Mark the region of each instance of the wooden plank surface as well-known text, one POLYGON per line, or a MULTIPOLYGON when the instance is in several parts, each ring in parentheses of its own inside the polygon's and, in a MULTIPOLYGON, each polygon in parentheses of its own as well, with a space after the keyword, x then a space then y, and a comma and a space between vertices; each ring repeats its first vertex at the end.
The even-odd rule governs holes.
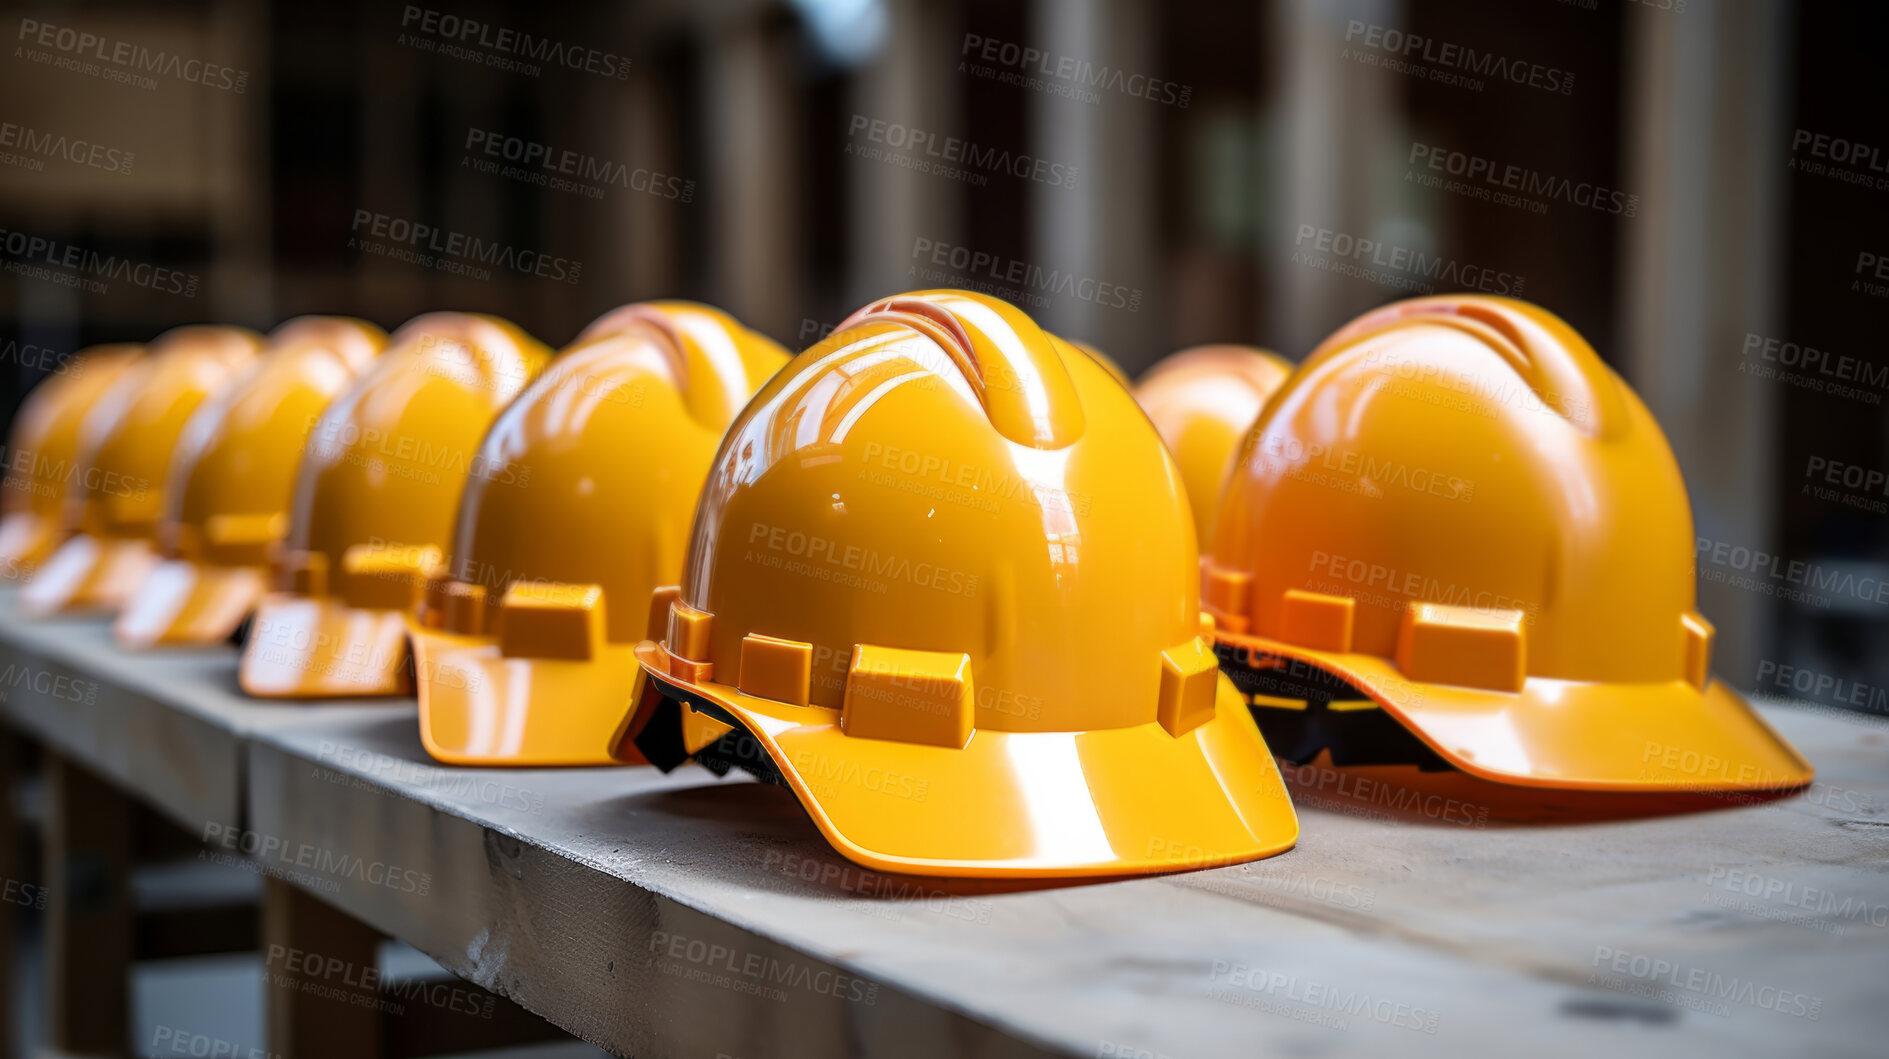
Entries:
POLYGON ((786 791, 693 769, 468 770, 434 765, 421 750, 410 708, 256 707, 234 693, 233 652, 207 653, 201 671, 131 660, 98 639, 33 649, 124 694, 124 707, 216 719, 297 710, 293 724, 257 718, 228 725, 248 742, 248 805, 232 843, 256 872, 293 884, 589 1040, 634 1056, 1065 1054, 1092 1056, 1349 1055, 1582 1054, 1880 1054, 1889 1008, 1889 725, 1786 705, 1766 713, 1821 769, 1817 786, 1790 800, 1718 799, 1605 811, 1570 801, 1532 810, 1488 786, 1292 769, 1303 828, 1300 848, 1270 861, 1152 879, 1025 887, 902 878, 863 871, 831 852, 786 791))
MULTIPOLYGON (((125 653, 113 645, 108 618, 82 617, 30 622, 16 617, 17 586, 0 587, 0 716, 158 808, 195 835, 222 825, 239 826, 244 806, 242 778, 246 734, 264 728, 302 723, 314 718, 302 705, 267 703, 241 695, 236 683, 236 650, 227 646, 125 653)), ((412 715, 411 701, 373 700, 366 704, 323 707, 381 716, 412 715)))
POLYGON ((1304 834, 1299 849, 1266 862, 1154 879, 1020 888, 904 879, 858 870, 831 852, 785 791, 687 768, 666 779, 646 769, 470 771, 429 766, 410 723, 350 720, 264 735, 254 747, 254 827, 284 844, 419 873, 426 891, 331 876, 329 900, 586 1038, 634 1056, 1061 1053, 1081 1055, 1480 1054, 1497 1049, 1555 1054, 1875 1054, 1889 1019, 1888 729, 1877 723, 1780 708, 1770 715, 1825 771, 1809 795, 1781 801, 1714 800, 1711 810, 1582 822, 1572 809, 1545 821, 1505 822, 1514 809, 1453 796, 1398 814, 1378 789, 1299 769, 1304 834))

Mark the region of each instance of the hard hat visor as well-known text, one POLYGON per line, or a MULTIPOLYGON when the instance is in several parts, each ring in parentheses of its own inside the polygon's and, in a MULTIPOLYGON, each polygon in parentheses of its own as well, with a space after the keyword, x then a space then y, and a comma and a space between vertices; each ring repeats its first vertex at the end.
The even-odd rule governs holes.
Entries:
MULTIPOLYGON (((1450 765, 1479 778, 1512 785, 1605 791, 1666 793, 1787 790, 1810 783, 1813 768, 1736 693, 1716 679, 1702 689, 1685 680, 1631 684, 1586 682, 1530 677, 1518 692, 1414 682, 1400 672, 1392 661, 1368 654, 1323 652, 1267 639, 1220 633, 1223 668, 1254 673, 1295 661, 1341 679, 1395 719, 1450 765)), ((1280 710, 1294 711, 1295 705, 1256 703, 1252 711, 1263 733, 1280 710)))
POLYGON ((356 608, 330 596, 313 597, 277 592, 262 597, 239 670, 239 682, 246 692, 256 696, 309 698, 403 695, 410 693, 406 620, 402 611, 356 608))
POLYGON ((122 644, 136 649, 164 645, 208 645, 227 641, 267 589, 267 569, 260 567, 218 565, 180 559, 159 561, 128 600, 115 623, 114 633, 122 644))
POLYGON ((19 511, 0 516, 0 576, 15 578, 27 577, 56 549, 63 535, 63 527, 59 519, 46 517, 33 511, 19 511))
POLYGON ((620 761, 611 751, 638 668, 632 644, 604 644, 597 656, 583 660, 504 657, 496 640, 415 627, 412 631, 421 738, 432 757, 451 764, 486 766, 548 766, 642 764, 640 756, 620 761))
POLYGON ((735 764, 790 787, 826 839, 853 861, 877 870, 966 877, 1056 877, 1148 874, 1246 862, 1282 852, 1296 843, 1298 826, 1282 780, 1232 684, 1220 677, 1213 717, 1176 739, 1158 724, 1071 732, 975 731, 963 749, 850 736, 840 728, 840 711, 755 698, 726 685, 690 683, 668 674, 662 648, 647 641, 637 648, 646 679, 626 731, 652 762, 671 768, 721 724, 733 729, 701 754, 712 769, 735 764))
POLYGON ((158 559, 152 542, 139 538, 113 538, 80 533, 66 540, 36 573, 21 592, 23 612, 36 618, 62 613, 117 611, 126 601, 158 559))

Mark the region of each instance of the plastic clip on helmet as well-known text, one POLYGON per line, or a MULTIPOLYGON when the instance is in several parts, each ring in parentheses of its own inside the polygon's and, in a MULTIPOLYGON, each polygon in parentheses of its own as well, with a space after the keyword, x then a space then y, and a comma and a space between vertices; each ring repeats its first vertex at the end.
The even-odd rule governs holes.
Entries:
POLYGON ((1294 369, 1291 363, 1276 354, 1242 345, 1211 345, 1189 348, 1165 358, 1148 371, 1134 389, 1135 398, 1149 416, 1180 468, 1193 514, 1198 542, 1203 551, 1209 547, 1215 512, 1232 457, 1266 400, 1281 386, 1294 369))
POLYGON ((1271 402, 1246 437, 1222 503, 1203 593, 1217 624, 1219 651, 1276 751, 1303 763, 1328 746, 1336 765, 1414 764, 1456 768, 1487 780, 1526 786, 1621 791, 1786 789, 1810 782, 1813 769, 1730 689, 1708 677, 1713 628, 1695 609, 1693 525, 1683 479, 1658 425, 1635 395, 1566 323, 1531 304, 1495 297, 1457 294, 1396 303, 1361 317, 1324 342, 1271 402))
POLYGON ((573 765, 613 763, 614 738, 638 674, 635 646, 648 635, 651 593, 680 579, 690 522, 723 431, 761 383, 788 360, 785 350, 713 308, 663 301, 627 306, 598 320, 498 417, 477 457, 488 471, 467 483, 446 575, 431 578, 412 633, 422 739, 434 758, 458 764, 573 765))
POLYGON ((924 291, 871 304, 773 378, 736 420, 722 444, 698 509, 680 594, 656 597, 669 611, 663 641, 638 645, 646 679, 624 732, 658 765, 671 768, 689 752, 714 769, 736 764, 791 788, 824 836, 847 857, 875 869, 960 876, 1060 876, 1146 873, 1252 860, 1290 848, 1298 826, 1275 764, 1201 635, 1197 558, 1177 468, 1129 394, 1104 368, 1000 300, 961 291, 924 291), (704 746, 723 724, 738 729, 704 746))
POLYGON ((155 538, 159 517, 166 508, 166 479, 171 457, 189 419, 199 406, 227 386, 254 357, 261 339, 246 329, 218 326, 186 326, 169 331, 150 344, 149 352, 121 372, 81 423, 77 471, 81 477, 66 499, 65 524, 73 532, 22 591, 22 603, 29 614, 118 609, 156 562, 155 538))
POLYGON ((117 639, 128 646, 219 643, 234 634, 267 587, 269 551, 284 536, 296 468, 309 432, 323 408, 380 352, 387 338, 379 328, 361 321, 336 317, 303 317, 285 323, 270 335, 261 358, 191 418, 178 445, 167 486, 167 511, 158 528, 159 551, 165 556, 133 594, 116 622, 117 639))
POLYGON ((19 580, 29 577, 70 535, 64 504, 83 469, 78 464, 81 423, 116 378, 143 352, 136 344, 92 347, 69 358, 30 392, 16 415, 6 451, 6 479, 0 494, 0 577, 19 580))
POLYGON ((479 441, 499 410, 543 369, 549 351, 517 327, 494 317, 442 311, 415 318, 396 332, 387 351, 324 410, 310 434, 300 462, 276 588, 261 599, 240 666, 239 683, 251 695, 289 699, 408 694, 407 616, 441 557, 466 480, 493 473, 476 459, 479 441))

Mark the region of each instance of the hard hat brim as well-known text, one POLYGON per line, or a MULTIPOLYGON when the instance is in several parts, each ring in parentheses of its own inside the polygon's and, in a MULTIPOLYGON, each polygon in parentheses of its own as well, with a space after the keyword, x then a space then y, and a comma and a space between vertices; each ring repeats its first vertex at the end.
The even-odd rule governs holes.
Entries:
POLYGON ((640 755, 625 759, 614 756, 615 736, 639 672, 633 645, 608 643, 598 657, 588 660, 504 657, 496 640, 415 627, 411 631, 421 738, 429 755, 445 763, 472 766, 567 766, 643 764, 640 755))
POLYGON ((406 695, 410 692, 406 618, 401 611, 354 608, 332 597, 314 597, 278 592, 265 595, 256 607, 256 616, 239 668, 239 684, 249 695, 267 698, 338 698, 406 695))
POLYGON ((126 648, 141 649, 162 646, 193 646, 221 644, 229 639, 265 592, 267 581, 266 568, 245 566, 232 567, 175 559, 158 562, 126 603, 114 626, 115 638, 126 648))
POLYGON ((60 527, 57 522, 30 511, 22 511, 0 516, 0 576, 15 579, 29 578, 37 568, 55 549, 59 542, 60 527))
POLYGON ((1702 690, 1684 680, 1631 684, 1610 684, 1531 677, 1517 693, 1410 681, 1388 660, 1373 655, 1327 652, 1221 631, 1219 644, 1305 663, 1341 679, 1369 697, 1452 766, 1484 780, 1520 786, 1594 791, 1694 793, 1789 790, 1810 784, 1815 769, 1732 689, 1716 679, 1702 690))
POLYGON ((667 673, 659 646, 647 640, 636 649, 648 684, 636 707, 640 719, 624 727, 646 733, 659 699, 741 729, 799 800, 825 838, 848 859, 874 870, 942 876, 1009 878, 1142 875, 1262 860, 1292 848, 1298 837, 1298 822, 1277 767, 1230 682, 1220 677, 1214 717, 1176 738, 1155 722, 1133 727, 1072 732, 975 731, 963 749, 848 736, 840 727, 840 710, 763 700, 718 683, 691 684, 667 673))
POLYGON ((105 538, 80 533, 68 539, 44 562, 21 592, 22 612, 31 617, 117 611, 158 560, 152 543, 143 539, 105 538))

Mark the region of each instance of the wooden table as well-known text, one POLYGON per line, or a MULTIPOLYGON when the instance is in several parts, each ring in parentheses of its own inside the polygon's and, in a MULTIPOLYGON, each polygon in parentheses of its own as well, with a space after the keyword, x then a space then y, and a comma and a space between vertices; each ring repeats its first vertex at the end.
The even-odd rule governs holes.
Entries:
MULTIPOLYGON (((178 816, 229 819, 227 791, 239 790, 243 839, 273 883, 418 947, 453 971, 614 1052, 638 1056, 1027 1055, 1138 1056, 1571 1054, 1576 1055, 1882 1055, 1889 1026, 1889 725, 1858 716, 1767 704, 1766 716, 1820 767, 1818 784, 1785 800, 1715 799, 1610 812, 1572 803, 1527 810, 1499 789, 1454 780, 1412 788, 1407 777, 1292 769, 1304 832, 1297 850, 1265 862, 1158 878, 1070 885, 1005 886, 889 876, 856 868, 829 849, 786 791, 689 767, 665 777, 648 768, 479 770, 435 766, 421 748, 410 707, 252 706, 235 691, 233 651, 134 661, 80 629, 68 640, 7 622, 0 643, 99 683, 99 706, 74 711, 44 697, 9 696, 6 715, 30 731, 178 816), (101 730, 104 711, 150 734, 140 746, 101 730), (245 763, 224 765, 222 734, 226 729, 245 763)), ((290 940, 334 925, 289 928, 290 940)))

